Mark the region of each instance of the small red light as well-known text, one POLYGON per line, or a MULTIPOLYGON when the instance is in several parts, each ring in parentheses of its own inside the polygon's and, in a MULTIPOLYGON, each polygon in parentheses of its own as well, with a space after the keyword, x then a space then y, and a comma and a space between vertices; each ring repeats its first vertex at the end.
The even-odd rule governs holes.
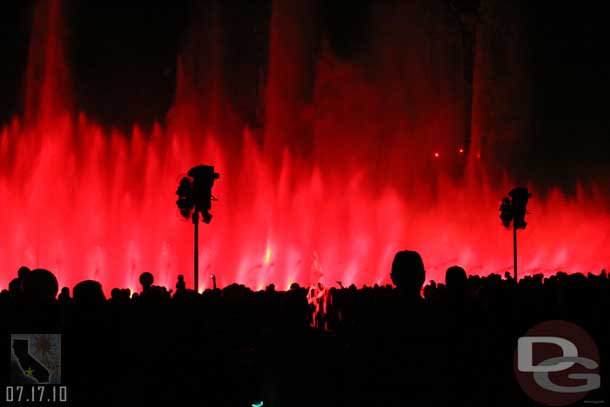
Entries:
POLYGON ((435 152, 434 155, 435 158, 438 158, 439 157, 439 153, 437 152, 435 152))
POLYGON ((462 148, 461 148, 458 150, 460 154, 464 153, 464 149, 462 148))

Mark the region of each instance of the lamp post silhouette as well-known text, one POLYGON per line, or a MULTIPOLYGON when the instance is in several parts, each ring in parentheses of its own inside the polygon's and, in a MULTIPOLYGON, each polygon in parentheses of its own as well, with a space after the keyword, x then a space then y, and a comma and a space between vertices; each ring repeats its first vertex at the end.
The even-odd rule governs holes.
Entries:
POLYGON ((504 226, 508 229, 510 227, 512 222, 513 230, 514 268, 514 278, 517 282, 517 229, 525 229, 527 224, 525 221, 525 215, 527 214, 526 207, 528 200, 533 195, 524 187, 516 187, 509 192, 508 196, 502 199, 502 203, 499 209, 501 212, 500 217, 504 226))
POLYGON ((202 221, 209 224, 212 218, 212 214, 210 214, 211 204, 212 200, 218 200, 212 194, 211 190, 215 180, 219 178, 219 174, 214 171, 214 166, 200 165, 190 169, 185 177, 180 180, 178 188, 176 192, 178 199, 176 202, 181 216, 186 219, 191 219, 194 226, 194 289, 198 293, 198 227, 201 213, 202 221))

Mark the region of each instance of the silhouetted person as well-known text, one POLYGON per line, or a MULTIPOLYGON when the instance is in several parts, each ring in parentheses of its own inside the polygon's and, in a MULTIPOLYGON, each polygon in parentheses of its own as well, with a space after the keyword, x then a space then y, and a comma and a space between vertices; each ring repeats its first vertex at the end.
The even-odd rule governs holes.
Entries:
POLYGON ((140 299, 145 301, 150 304, 151 303, 162 303, 171 298, 171 294, 173 290, 168 291, 165 287, 161 286, 153 285, 154 277, 151 273, 147 272, 143 272, 139 277, 139 281, 142 286, 142 290, 139 296, 140 299))
POLYGON ((248 288, 241 284, 234 283, 229 285, 222 289, 222 294, 223 298, 229 301, 234 302, 239 302, 243 301, 247 297, 249 290, 248 288))
POLYGON ((15 296, 20 295, 22 292, 21 286, 22 280, 18 277, 16 277, 9 282, 8 289, 11 294, 15 296))
POLYGON ((68 287, 63 287, 58 297, 58 300, 61 302, 65 303, 70 301, 71 300, 70 296, 70 292, 68 287))
POLYGON ((148 272, 144 272, 139 276, 139 281, 142 286, 142 293, 143 293, 149 289, 152 285, 154 281, 154 278, 152 274, 148 272))
POLYGON ((58 283, 56 278, 50 271, 43 269, 36 269, 26 274, 22 282, 22 289, 24 297, 28 302, 39 303, 54 301, 58 291, 58 283))
POLYGON ((176 294, 184 292, 186 288, 186 286, 183 275, 178 275, 178 281, 176 284, 176 294))
POLYGON ((30 272, 31 274, 31 269, 25 266, 21 266, 18 270, 18 277, 22 279, 23 280, 30 272))
POLYGON ((118 306, 122 306, 128 303, 130 298, 130 291, 129 289, 125 289, 113 288, 111 291, 111 302, 116 305, 118 306))
POLYGON ((404 250, 397 253, 393 259, 390 278, 401 294, 411 299, 422 299, 420 294, 425 278, 425 270, 421 256, 417 252, 404 250))
POLYGON ((296 283, 292 283, 289 290, 283 295, 281 304, 282 310, 282 315, 284 319, 284 326, 291 329, 294 328, 301 328, 307 326, 310 318, 310 310, 307 298, 308 289, 303 289, 296 283))
POLYGON ((18 269, 18 277, 17 277, 10 281, 9 286, 9 292, 14 295, 20 295, 22 292, 22 285, 25 278, 31 271, 28 267, 23 266, 18 269))
POLYGON ((452 292, 459 293, 464 293, 466 288, 467 280, 467 276, 465 271, 462 267, 458 266, 452 266, 447 269, 445 276, 445 283, 448 290, 452 292))
POLYGON ((75 303, 80 306, 98 306, 103 304, 105 300, 105 296, 103 292, 102 286, 99 282, 91 280, 86 280, 81 282, 74 286, 73 291, 73 298, 75 303))
POLYGON ((438 286, 434 280, 431 280, 429 284, 424 287, 424 299, 434 301, 435 299, 435 295, 439 290, 438 286))
POLYGON ((121 296, 121 290, 118 288, 113 288, 111 291, 111 298, 113 301, 117 301, 120 300, 121 296))

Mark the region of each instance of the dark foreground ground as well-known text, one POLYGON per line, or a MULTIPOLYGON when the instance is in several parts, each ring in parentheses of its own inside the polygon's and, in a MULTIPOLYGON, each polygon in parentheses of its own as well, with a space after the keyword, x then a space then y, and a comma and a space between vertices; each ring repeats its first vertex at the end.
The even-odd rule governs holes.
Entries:
POLYGON ((287 292, 276 292, 271 288, 257 293, 238 285, 199 294, 180 288, 171 296, 162 288, 153 286, 134 298, 124 291, 114 290, 112 298, 105 299, 95 283, 85 283, 69 297, 64 294, 59 300, 31 298, 15 287, 0 294, 0 322, 4 331, 0 345, 4 358, 2 384, 10 384, 23 379, 22 373, 11 359, 11 335, 17 333, 62 333, 62 381, 67 387, 71 406, 139 406, 152 405, 249 406, 263 401, 265 406, 539 406, 523 392, 515 377, 513 360, 518 338, 537 323, 549 320, 573 321, 588 332, 599 348, 602 387, 586 395, 578 404, 610 403, 605 386, 608 366, 610 283, 604 270, 600 275, 560 274, 544 279, 540 276, 524 278, 518 282, 495 275, 484 278, 473 276, 445 284, 430 284, 423 288, 423 297, 387 286, 382 287, 308 290, 295 286, 287 292))

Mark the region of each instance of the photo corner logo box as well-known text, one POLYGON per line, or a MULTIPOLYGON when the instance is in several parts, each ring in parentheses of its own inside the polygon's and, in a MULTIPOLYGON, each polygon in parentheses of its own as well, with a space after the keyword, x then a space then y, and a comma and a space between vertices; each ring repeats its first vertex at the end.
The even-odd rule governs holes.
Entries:
POLYGON ((574 403, 583 399, 589 392, 597 389, 601 386, 599 371, 599 354, 598 349, 594 341, 586 331, 574 323, 560 320, 552 320, 535 325, 524 335, 518 339, 517 348, 514 355, 514 368, 516 379, 525 393, 534 400, 544 405, 551 406, 562 406, 574 403))
POLYGON ((10 377, 10 381, 12 385, 53 384, 61 384, 61 334, 11 334, 10 347, 11 356, 10 377))

